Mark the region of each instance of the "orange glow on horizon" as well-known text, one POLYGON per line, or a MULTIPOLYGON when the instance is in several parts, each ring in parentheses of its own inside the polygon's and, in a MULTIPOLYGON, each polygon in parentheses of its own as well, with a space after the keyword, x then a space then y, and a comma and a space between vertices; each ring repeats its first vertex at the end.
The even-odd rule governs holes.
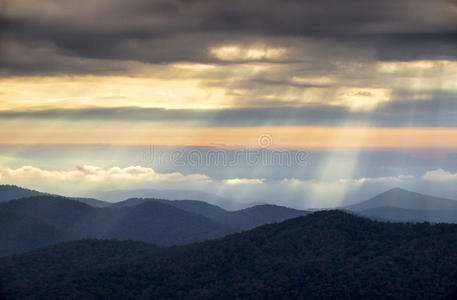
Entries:
POLYGON ((143 145, 209 146, 234 147, 259 147, 259 137, 266 137, 266 141, 261 145, 273 148, 286 148, 335 149, 341 148, 356 149, 457 149, 457 128, 373 128, 351 127, 324 127, 302 126, 283 127, 279 126, 261 127, 158 127, 124 128, 102 127, 89 129, 72 127, 64 128, 42 127, 38 126, 33 128, 0 128, 0 144, 98 144, 143 145))

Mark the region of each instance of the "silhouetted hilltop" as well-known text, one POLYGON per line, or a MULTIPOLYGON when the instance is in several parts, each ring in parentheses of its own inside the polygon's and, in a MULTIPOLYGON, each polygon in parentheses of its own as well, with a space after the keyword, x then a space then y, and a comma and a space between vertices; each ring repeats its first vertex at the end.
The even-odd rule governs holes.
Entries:
POLYGON ((65 298, 69 297, 92 298, 107 297, 111 299, 204 298, 255 298, 259 299, 322 298, 382 299, 389 298, 432 299, 444 298, 454 292, 457 281, 457 225, 406 224, 377 222, 339 211, 322 211, 280 223, 262 226, 252 230, 199 244, 170 248, 159 248, 141 243, 87 240, 61 244, 26 254, 0 259, 0 277, 4 293, 13 298, 23 298, 30 295, 40 298, 65 298))
POLYGON ((346 208, 354 211, 358 211, 380 207, 395 207, 404 209, 421 210, 457 210, 457 201, 454 200, 436 197, 413 192, 398 188, 395 188, 378 195, 366 201, 345 207, 346 208))

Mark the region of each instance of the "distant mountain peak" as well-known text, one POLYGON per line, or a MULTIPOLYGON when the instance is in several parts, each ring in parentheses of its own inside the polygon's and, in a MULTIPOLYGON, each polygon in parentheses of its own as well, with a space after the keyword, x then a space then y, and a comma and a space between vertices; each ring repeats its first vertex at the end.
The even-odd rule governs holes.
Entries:
POLYGON ((383 207, 392 207, 413 210, 457 210, 457 201, 449 199, 437 197, 410 191, 397 187, 382 193, 366 201, 345 207, 345 209, 356 211, 364 210, 383 207))
POLYGON ((383 193, 398 192, 405 192, 410 193, 412 192, 403 188, 397 187, 395 187, 383 193))

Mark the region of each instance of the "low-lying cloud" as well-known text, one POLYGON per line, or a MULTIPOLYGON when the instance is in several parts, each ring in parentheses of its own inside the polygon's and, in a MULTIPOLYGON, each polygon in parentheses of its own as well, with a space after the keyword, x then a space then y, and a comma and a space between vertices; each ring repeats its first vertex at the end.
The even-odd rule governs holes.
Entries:
POLYGON ((207 176, 198 174, 184 175, 178 172, 168 173, 156 173, 153 169, 139 166, 131 166, 123 168, 117 166, 106 168, 88 165, 78 166, 72 170, 50 170, 29 166, 25 166, 17 168, 1 168, 0 172, 5 179, 20 180, 44 180, 54 182, 88 183, 102 184, 107 183, 115 184, 119 182, 124 183, 147 182, 151 183, 168 182, 198 182, 211 180, 207 176))
POLYGON ((142 189, 147 188, 163 190, 167 189, 180 190, 196 190, 210 192, 228 199, 245 203, 258 202, 269 203, 301 208, 337 207, 364 200, 390 188, 397 187, 402 187, 416 191, 439 195, 447 191, 452 193, 453 189, 448 184, 457 180, 457 175, 443 169, 431 170, 421 176, 405 175, 377 177, 342 178, 338 179, 327 178, 306 180, 291 177, 277 178, 226 178, 218 179, 202 174, 184 174, 177 172, 157 172, 151 168, 137 166, 121 167, 116 166, 107 168, 90 165, 82 165, 72 169, 62 170, 53 170, 31 166, 25 166, 14 168, 4 167, 0 168, 0 179, 2 183, 15 184, 37 189, 48 192, 76 196, 83 196, 95 191, 123 189, 142 189), (434 183, 430 191, 429 181, 434 183))
POLYGON ((444 170, 440 168, 440 169, 433 170, 426 172, 427 173, 422 176, 422 179, 426 181, 437 182, 453 182, 453 181, 457 182, 457 173, 452 173, 448 171, 444 170))

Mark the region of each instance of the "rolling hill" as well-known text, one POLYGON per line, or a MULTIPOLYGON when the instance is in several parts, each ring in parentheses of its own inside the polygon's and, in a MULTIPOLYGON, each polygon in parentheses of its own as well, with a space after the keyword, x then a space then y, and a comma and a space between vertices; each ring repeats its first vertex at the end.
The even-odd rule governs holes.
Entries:
POLYGON ((230 228, 233 228, 239 230, 245 230, 266 224, 281 222, 288 219, 306 215, 310 212, 274 205, 258 205, 253 207, 220 215, 219 214, 215 220, 230 228))
POLYGON ((210 204, 202 201, 194 200, 168 200, 162 199, 140 198, 132 198, 124 201, 117 202, 112 204, 111 207, 129 207, 138 205, 147 202, 151 202, 155 201, 172 206, 179 209, 190 212, 198 214, 210 218, 216 218, 221 215, 227 213, 227 211, 215 205, 210 204))
MULTIPOLYGON (((53 194, 41 192, 20 187, 13 185, 0 185, 0 203, 5 202, 12 200, 36 196, 50 196, 53 194)), ((96 207, 105 207, 110 205, 110 203, 96 199, 92 198, 76 197, 66 197, 66 198, 87 204, 96 207)), ((52 196, 57 196, 56 194, 52 196)))
MULTIPOLYGON (((113 204, 108 207, 95 207, 65 197, 46 195, 18 199, 0 203, 0 225, 4 232, 0 236, 0 255, 19 253, 63 241, 87 238, 113 238, 123 240, 134 240, 163 245, 182 245, 222 237, 228 234, 248 230, 266 224, 275 223, 309 214, 310 212, 272 205, 260 205, 237 211, 227 211, 217 206, 200 201, 190 200, 172 200, 134 198, 113 204)), ((422 210, 406 208, 415 204, 419 207, 451 207, 457 201, 432 197, 398 189, 394 189, 351 207, 359 215, 382 221, 409 222, 457 223, 457 210, 422 210), (386 205, 399 205, 399 207, 381 206, 386 205)))
POLYGON ((1 230, 16 232, 17 241, 25 235, 32 235, 37 233, 36 238, 40 241, 27 244, 25 238, 24 243, 10 243, 9 249, 4 249, 3 255, 24 250, 36 249, 35 245, 49 244, 55 242, 54 233, 47 235, 46 230, 51 232, 51 228, 55 228, 58 232, 67 233, 66 235, 58 235, 60 240, 87 238, 109 238, 137 240, 164 245, 182 244, 196 242, 229 234, 229 230, 223 226, 203 216, 192 213, 158 202, 148 202, 133 207, 115 208, 95 208, 88 205, 61 197, 47 196, 39 196, 15 200, 0 204, 0 223, 4 225, 1 230), (11 223, 10 219, 25 219, 23 226, 18 226, 15 222, 11 223), (40 227, 34 226, 32 220, 40 223, 40 227), (45 224, 51 227, 46 228, 45 224))
POLYGON ((284 221, 284 220, 308 214, 310 212, 274 205, 260 205, 236 211, 228 211, 214 205, 202 201, 190 200, 172 200, 136 198, 126 200, 114 204, 110 207, 128 207, 150 202, 159 202, 190 212, 204 216, 235 231, 245 230, 266 224, 280 222, 284 221))
POLYGON ((136 206, 119 209, 114 208, 100 209, 98 215, 109 213, 110 217, 110 223, 92 225, 91 227, 101 231, 97 237, 104 237, 142 241, 163 245, 172 245, 192 243, 223 236, 229 233, 228 229, 221 225, 203 216, 189 212, 158 202, 147 202, 136 206))
POLYGON ((344 208, 354 211, 359 211, 381 207, 395 207, 404 209, 417 210, 457 210, 457 201, 454 200, 436 197, 413 192, 398 188, 395 188, 378 195, 366 201, 353 205, 347 206, 344 208))
POLYGON ((159 248, 140 243, 96 240, 85 240, 60 244, 29 253, 0 259, 0 285, 4 295, 10 298, 65 298, 156 299, 161 298, 186 299, 233 298, 258 299, 294 299, 298 298, 317 299, 368 299, 402 298, 409 299, 445 299, 455 294, 457 283, 457 225, 443 224, 438 225, 389 223, 377 222, 339 211, 322 211, 276 224, 266 225, 252 230, 199 244, 169 248, 159 248))
POLYGON ((361 215, 380 220, 398 222, 419 222, 442 223, 457 223, 457 210, 453 210, 447 211, 443 210, 439 211, 435 210, 417 210, 405 209, 393 207, 379 207, 365 210, 358 212, 361 215))
POLYGON ((380 220, 399 222, 418 222, 447 223, 457 223, 457 201, 454 200, 436 197, 408 191, 399 188, 395 188, 378 195, 371 199, 354 205, 343 208, 348 210, 353 211, 361 215, 380 220))
POLYGON ((16 232, 14 243, 6 238, 0 241, 6 245, 0 255, 5 255, 30 250, 59 241, 87 238, 114 238, 122 240, 134 240, 148 242, 163 245, 179 245, 202 241, 223 236, 234 232, 246 230, 264 224, 278 222, 306 214, 306 212, 278 206, 266 205, 254 207, 240 211, 230 212, 216 206, 199 201, 184 200, 176 201, 149 199, 130 199, 113 205, 109 207, 94 207, 80 202, 57 196, 36 196, 0 203, 0 222, 5 230, 16 232), (24 220, 23 226, 19 226, 8 221, 15 218, 24 220), (26 236, 36 234, 36 241, 30 241, 26 236), (58 231, 61 235, 53 234, 52 230, 58 231), (40 223, 36 227, 33 222, 40 223))
POLYGON ((86 204, 95 207, 107 207, 111 205, 109 202, 107 202, 100 200, 92 198, 76 197, 64 197, 66 198, 86 204))
POLYGON ((24 188, 13 185, 0 185, 0 203, 16 199, 35 196, 41 196, 46 195, 48 194, 37 191, 24 188))
POLYGON ((246 208, 253 205, 236 202, 207 192, 192 190, 168 190, 146 189, 133 189, 131 190, 116 190, 100 192, 101 191, 94 191, 89 193, 90 197, 100 199, 109 202, 114 203, 122 201, 126 199, 134 198, 157 199, 180 200, 196 200, 201 201, 221 207, 227 210, 236 210, 246 208))
POLYGON ((0 256, 3 256, 23 252, 53 244, 67 240, 75 239, 76 237, 65 231, 57 227, 42 220, 35 218, 9 212, 0 211, 0 256))
POLYGON ((202 215, 211 219, 218 222, 219 217, 226 214, 227 212, 226 210, 218 206, 207 203, 202 201, 194 200, 160 200, 161 202, 183 210, 191 212, 202 215))

